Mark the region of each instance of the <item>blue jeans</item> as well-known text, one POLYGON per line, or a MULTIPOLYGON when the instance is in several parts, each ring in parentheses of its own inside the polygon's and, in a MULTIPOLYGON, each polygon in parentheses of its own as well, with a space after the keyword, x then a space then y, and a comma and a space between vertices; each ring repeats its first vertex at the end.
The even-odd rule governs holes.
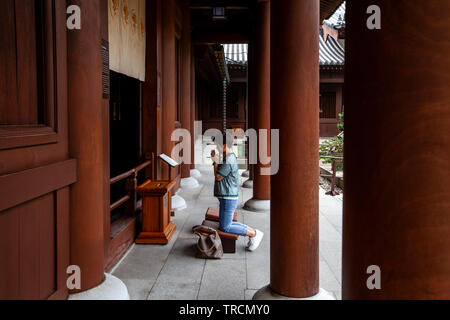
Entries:
POLYGON ((220 199, 220 230, 224 232, 241 236, 246 236, 249 228, 245 225, 237 222, 233 222, 233 217, 238 205, 238 200, 230 200, 220 199))

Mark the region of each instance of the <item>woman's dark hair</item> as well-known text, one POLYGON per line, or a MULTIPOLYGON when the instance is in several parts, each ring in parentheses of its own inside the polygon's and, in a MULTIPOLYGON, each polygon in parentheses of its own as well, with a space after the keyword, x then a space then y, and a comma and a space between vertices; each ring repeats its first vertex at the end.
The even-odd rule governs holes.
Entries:
POLYGON ((231 149, 233 147, 234 143, 234 136, 230 134, 224 134, 221 136, 216 136, 212 138, 213 142, 217 145, 221 147, 222 147, 224 142, 226 143, 227 147, 231 149), (222 139, 222 141, 220 141, 219 137, 223 138, 222 139))

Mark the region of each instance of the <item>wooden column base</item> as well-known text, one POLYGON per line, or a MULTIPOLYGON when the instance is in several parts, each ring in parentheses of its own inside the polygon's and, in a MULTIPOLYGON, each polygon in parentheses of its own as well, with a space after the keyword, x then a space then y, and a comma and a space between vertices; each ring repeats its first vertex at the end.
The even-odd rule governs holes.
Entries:
POLYGON ((165 245, 169 243, 173 235, 176 230, 176 225, 172 222, 168 224, 164 231, 165 232, 141 232, 136 241, 136 244, 160 244, 165 245))

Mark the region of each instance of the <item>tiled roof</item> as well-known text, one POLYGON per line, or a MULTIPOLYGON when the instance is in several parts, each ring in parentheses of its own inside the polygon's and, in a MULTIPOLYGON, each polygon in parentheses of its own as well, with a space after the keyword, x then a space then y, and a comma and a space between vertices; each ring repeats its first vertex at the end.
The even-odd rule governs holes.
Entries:
POLYGON ((248 60, 248 44, 225 44, 224 47, 225 54, 229 64, 247 64, 248 60))
POLYGON ((338 41, 333 38, 334 37, 328 36, 327 42, 325 42, 321 32, 319 39, 320 43, 320 49, 319 53, 320 59, 320 66, 343 66, 345 63, 345 51, 338 41))
POLYGON ((332 16, 328 19, 324 21, 324 23, 332 27, 336 28, 340 28, 344 26, 345 26, 346 3, 347 2, 343 2, 341 5, 332 16))
MULTIPOLYGON (((320 47, 320 66, 343 66, 345 63, 345 51, 339 42, 330 36, 326 42, 324 41, 323 36, 321 31, 319 43, 320 47)), ((248 61, 248 44, 224 44, 225 55, 227 59, 228 64, 242 65, 246 65, 248 61)))

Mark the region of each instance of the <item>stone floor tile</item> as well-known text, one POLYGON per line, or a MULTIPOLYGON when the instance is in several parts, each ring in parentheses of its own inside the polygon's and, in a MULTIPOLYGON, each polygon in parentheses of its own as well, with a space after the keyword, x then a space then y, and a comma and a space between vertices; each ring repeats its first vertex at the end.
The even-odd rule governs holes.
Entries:
POLYGON ((130 297, 131 300, 146 300, 156 280, 129 279, 122 279, 122 280, 125 284, 127 287, 130 297))
POLYGON ((195 284, 187 283, 176 277, 174 277, 167 281, 160 280, 156 283, 148 297, 148 300, 196 300, 198 295, 200 284, 195 284))
POLYGON ((144 281, 149 280, 156 280, 167 259, 171 248, 167 246, 164 247, 160 246, 148 246, 136 245, 128 255, 114 271, 113 275, 123 280, 126 279, 139 279, 144 281))
POLYGON ((333 293, 336 298, 336 300, 342 300, 342 293, 339 289, 339 291, 334 291, 333 293))
POLYGON ((246 287, 245 268, 245 260, 237 260, 225 259, 217 261, 213 260, 207 260, 198 298, 201 300, 244 300, 245 296, 244 295, 246 287))
POLYGON ((329 292, 333 292, 341 290, 341 286, 334 274, 326 262, 322 262, 321 264, 320 262, 320 287, 324 289, 329 292))
POLYGON ((254 296, 257 292, 259 290, 245 290, 245 300, 250 301, 252 300, 254 296))

